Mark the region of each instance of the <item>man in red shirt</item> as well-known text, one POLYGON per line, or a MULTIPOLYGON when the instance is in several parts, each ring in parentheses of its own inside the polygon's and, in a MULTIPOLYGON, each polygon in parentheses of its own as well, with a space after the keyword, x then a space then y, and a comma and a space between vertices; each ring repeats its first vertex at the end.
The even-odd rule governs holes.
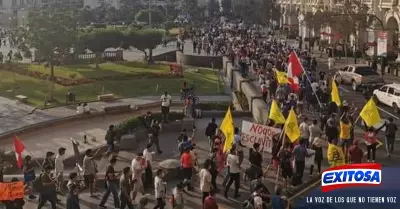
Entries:
POLYGON ((353 143, 353 145, 349 148, 348 153, 349 163, 362 163, 362 159, 364 155, 364 153, 362 149, 358 147, 358 142, 356 139, 353 143))
POLYGON ((203 205, 203 209, 218 209, 218 205, 216 200, 215 197, 215 192, 216 191, 212 190, 209 192, 209 196, 205 198, 204 204, 203 205))
POLYGON ((185 147, 184 152, 181 156, 181 165, 184 177, 184 181, 188 182, 186 183, 188 190, 192 190, 193 188, 190 182, 191 179, 193 174, 193 167, 194 163, 193 162, 193 158, 191 154, 190 153, 190 149, 185 147))

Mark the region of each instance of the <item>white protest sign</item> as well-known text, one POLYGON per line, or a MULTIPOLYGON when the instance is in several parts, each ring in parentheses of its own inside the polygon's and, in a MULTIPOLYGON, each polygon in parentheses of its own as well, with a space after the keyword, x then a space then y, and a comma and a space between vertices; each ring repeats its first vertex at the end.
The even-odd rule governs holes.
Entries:
MULTIPOLYGON (((311 156, 307 156, 305 159, 305 164, 306 166, 310 166, 314 164, 314 160, 315 156, 314 157, 315 153, 315 150, 309 149, 307 149, 307 153, 311 156)), ((295 161, 293 158, 292 163, 292 167, 295 168, 295 161)))
POLYGON ((280 129, 268 126, 258 124, 249 122, 247 121, 242 121, 241 138, 241 140, 242 144, 249 148, 252 148, 254 143, 258 143, 262 146, 264 151, 271 153, 272 151, 272 137, 275 135, 280 133, 281 131, 280 129))

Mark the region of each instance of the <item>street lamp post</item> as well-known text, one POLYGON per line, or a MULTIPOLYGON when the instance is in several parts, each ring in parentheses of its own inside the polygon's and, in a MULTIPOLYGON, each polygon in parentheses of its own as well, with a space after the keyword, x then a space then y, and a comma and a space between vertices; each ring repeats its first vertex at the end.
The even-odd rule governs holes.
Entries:
POLYGON ((150 29, 152 26, 152 21, 151 6, 151 0, 149 0, 148 11, 149 25, 150 29))

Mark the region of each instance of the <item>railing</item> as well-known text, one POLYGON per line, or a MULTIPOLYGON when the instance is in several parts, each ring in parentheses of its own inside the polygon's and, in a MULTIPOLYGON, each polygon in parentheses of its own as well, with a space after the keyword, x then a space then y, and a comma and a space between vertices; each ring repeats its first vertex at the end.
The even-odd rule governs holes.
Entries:
POLYGON ((397 6, 398 4, 398 0, 381 0, 381 6, 385 7, 385 6, 389 7, 393 6, 397 6))

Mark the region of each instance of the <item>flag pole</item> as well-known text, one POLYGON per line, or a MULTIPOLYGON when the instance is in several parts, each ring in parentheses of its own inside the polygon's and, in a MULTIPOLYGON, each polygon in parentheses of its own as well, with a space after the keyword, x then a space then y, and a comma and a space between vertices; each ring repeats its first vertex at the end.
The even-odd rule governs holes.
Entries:
MULTIPOLYGON (((43 167, 36 158, 33 158, 33 154, 29 151, 28 152, 28 148, 27 150, 25 146, 25 151, 31 156, 41 169, 42 171, 42 172, 46 170, 43 168, 43 167)), ((56 189, 61 189, 59 188, 58 187, 57 182, 53 179, 51 177, 48 173, 44 172, 49 178, 54 184, 55 182, 56 189)))
POLYGON ((303 72, 303 76, 304 74, 310 84, 312 90, 314 94, 317 99, 318 103, 321 109, 322 107, 322 105, 316 93, 312 87, 311 84, 312 84, 310 79, 307 74, 306 71, 305 71, 300 59, 299 58, 296 52, 294 50, 293 52, 295 53, 296 57, 297 58, 299 63, 300 63, 300 67, 301 65, 303 72))

